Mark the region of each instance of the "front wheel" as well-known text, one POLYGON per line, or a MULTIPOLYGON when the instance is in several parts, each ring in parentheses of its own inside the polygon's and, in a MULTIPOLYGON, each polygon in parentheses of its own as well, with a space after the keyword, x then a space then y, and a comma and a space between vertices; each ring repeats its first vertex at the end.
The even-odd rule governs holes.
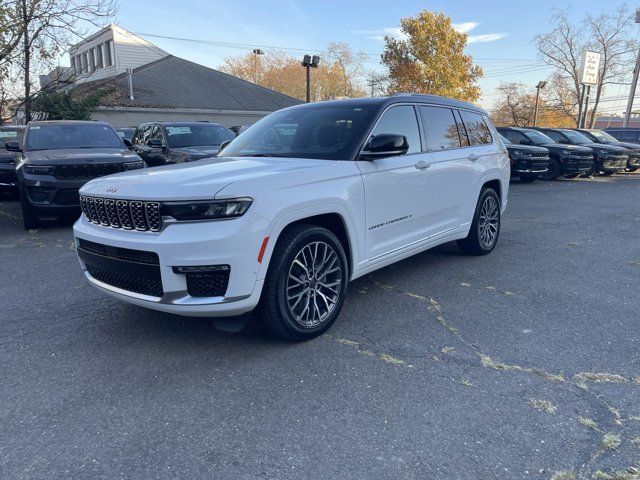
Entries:
POLYGON ((491 252, 494 248, 497 242, 499 236, 501 224, 500 199, 494 189, 488 187, 484 187, 481 192, 476 208, 472 224, 468 236, 464 239, 458 240, 457 244, 464 253, 472 255, 485 255, 491 252))
POLYGON ((312 225, 300 224, 287 229, 279 238, 272 256, 262 295, 259 311, 265 325, 275 335, 291 340, 301 341, 313 338, 323 333, 334 323, 340 312, 347 292, 348 272, 348 264, 344 248, 339 239, 330 231, 324 228, 312 225))
POLYGON ((559 177, 562 172, 561 166, 559 161, 555 159, 551 159, 547 171, 543 173, 540 177, 541 180, 549 181, 554 180, 559 177))

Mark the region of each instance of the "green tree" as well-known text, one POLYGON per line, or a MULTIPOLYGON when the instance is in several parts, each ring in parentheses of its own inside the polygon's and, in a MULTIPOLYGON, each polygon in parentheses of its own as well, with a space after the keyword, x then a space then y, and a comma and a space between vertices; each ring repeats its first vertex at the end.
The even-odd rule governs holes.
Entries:
POLYGON ((414 17, 401 19, 401 32, 405 38, 385 37, 385 48, 381 58, 383 64, 389 69, 389 82, 388 93, 405 92, 427 93, 451 97, 467 101, 476 101, 482 92, 476 83, 483 73, 481 67, 473 64, 472 57, 463 53, 467 43, 467 35, 456 31, 452 26, 450 17, 443 14, 423 10, 414 17))
POLYGON ((100 100, 110 92, 107 90, 101 90, 84 95, 80 95, 72 91, 68 90, 67 91, 42 93, 32 99, 32 105, 33 111, 36 112, 41 119, 52 120, 89 120, 92 111, 100 104, 100 100))

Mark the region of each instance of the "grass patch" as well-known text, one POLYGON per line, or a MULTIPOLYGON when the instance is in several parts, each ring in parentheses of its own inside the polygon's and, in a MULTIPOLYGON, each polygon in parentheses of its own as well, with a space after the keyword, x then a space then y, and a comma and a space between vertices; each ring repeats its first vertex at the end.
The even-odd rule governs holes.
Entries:
POLYGON ((556 412, 557 408, 550 402, 546 400, 538 399, 529 399, 529 405, 534 408, 544 412, 552 414, 556 412))
POLYGON ((582 383, 586 382, 609 383, 624 383, 628 380, 626 378, 618 374, 605 373, 589 372, 583 372, 576 374, 573 378, 577 381, 582 383))
POLYGON ((603 436, 602 443, 602 447, 606 449, 617 449, 620 445, 622 441, 620 435, 609 432, 603 436))
POLYGON ((552 475, 550 480, 576 480, 576 474, 571 471, 559 471, 557 472, 556 472, 552 475))
POLYGON ((610 473, 607 473, 600 470, 597 470, 591 477, 597 480, 639 480, 640 476, 637 472, 623 471, 621 470, 610 473))
POLYGON ((597 430, 598 426, 596 422, 593 420, 589 418, 581 416, 578 416, 577 419, 578 423, 579 423, 584 426, 592 429, 597 430))

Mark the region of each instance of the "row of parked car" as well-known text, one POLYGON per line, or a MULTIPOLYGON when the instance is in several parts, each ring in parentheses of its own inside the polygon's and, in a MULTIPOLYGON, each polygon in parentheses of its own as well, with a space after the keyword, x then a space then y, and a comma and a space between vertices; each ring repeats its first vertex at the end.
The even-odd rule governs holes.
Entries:
POLYGON ((509 152, 512 169, 512 177, 518 177, 525 182, 530 182, 539 178, 545 180, 553 180, 561 176, 569 177, 601 175, 611 175, 623 170, 632 172, 640 168, 640 140, 636 143, 622 141, 614 135, 626 134, 625 130, 619 129, 612 131, 613 135, 605 131, 594 129, 549 128, 541 127, 531 128, 497 127, 509 152))
MULTIPOLYGON (((79 207, 78 189, 88 180, 101 176, 129 170, 192 161, 216 155, 220 148, 249 127, 245 126, 229 129, 219 124, 207 122, 149 122, 136 127, 114 128, 105 122, 61 121, 32 122, 27 126, 0 126, 0 195, 18 195, 21 202, 25 230, 36 228, 44 221, 57 219, 68 214, 77 215, 79 207)), ((619 141, 620 136, 629 135, 627 130, 612 131, 618 138, 602 130, 498 127, 499 132, 511 158, 511 177, 519 177, 524 183, 538 179, 552 180, 561 176, 569 177, 613 174, 622 170, 634 171, 640 168, 640 139, 635 143, 619 141)))

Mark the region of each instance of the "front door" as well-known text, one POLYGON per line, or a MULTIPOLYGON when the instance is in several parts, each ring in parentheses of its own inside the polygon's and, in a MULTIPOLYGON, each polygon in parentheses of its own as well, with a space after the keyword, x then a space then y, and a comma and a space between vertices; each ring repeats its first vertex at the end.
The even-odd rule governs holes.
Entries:
POLYGON ((408 154, 372 160, 359 160, 358 164, 363 176, 366 204, 366 254, 369 261, 378 259, 426 239, 430 233, 431 222, 430 215, 433 206, 435 182, 430 166, 429 155, 422 151, 422 142, 414 105, 396 105, 390 107, 382 114, 371 135, 386 134, 394 134, 406 136, 409 145, 408 154))

